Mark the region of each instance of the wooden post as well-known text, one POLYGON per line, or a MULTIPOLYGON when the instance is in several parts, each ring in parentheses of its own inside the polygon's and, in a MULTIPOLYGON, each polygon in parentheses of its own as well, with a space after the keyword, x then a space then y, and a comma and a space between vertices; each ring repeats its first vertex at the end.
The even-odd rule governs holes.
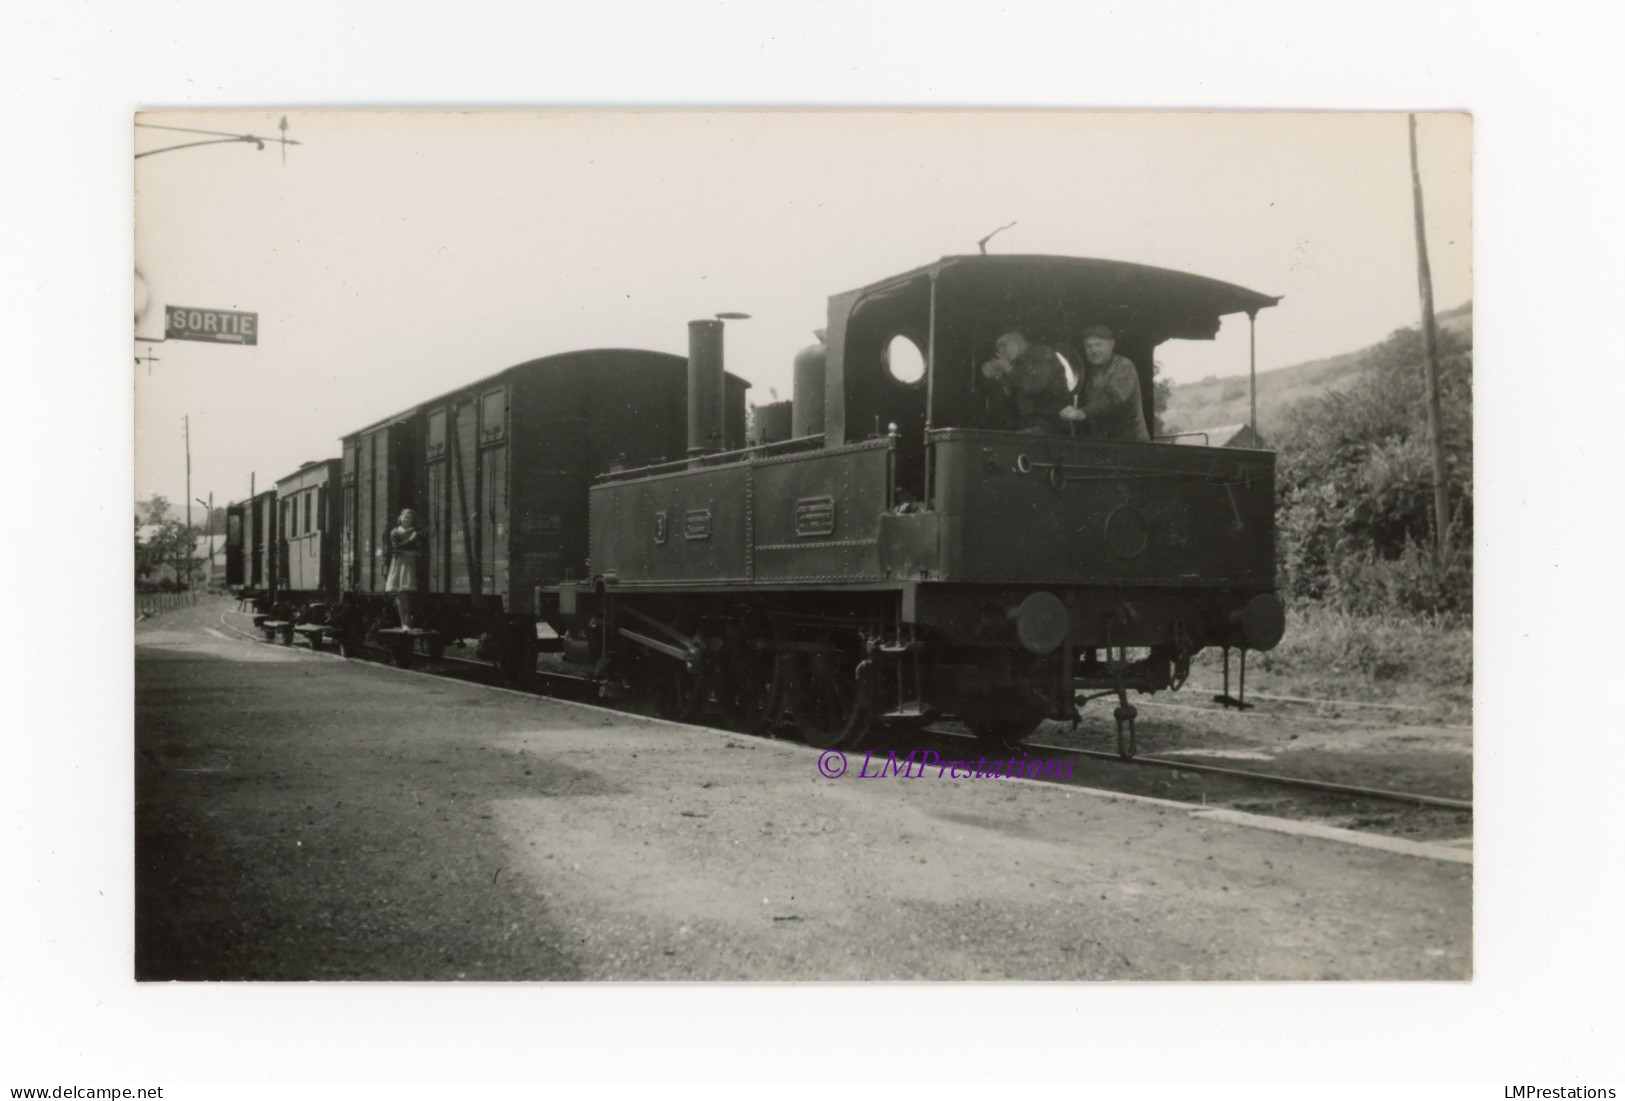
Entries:
POLYGON ((1441 436, 1441 417, 1436 342, 1436 330, 1430 269, 1426 243, 1422 187, 1419 173, 1416 134, 1416 115, 1409 114, 1409 148, 1413 187, 1413 199, 1421 313, 1421 331, 1426 389, 1426 407, 1434 486, 1435 525, 1436 529, 1435 561, 1443 564, 1448 554, 1449 506, 1446 468, 1441 436))
POLYGON ((193 544, 190 481, 191 472, 189 438, 189 414, 183 420, 185 439, 186 465, 186 522, 184 546, 186 555, 186 589, 191 590, 193 583, 193 544))
POLYGON ((213 494, 211 489, 209 494, 208 515, 206 522, 206 531, 210 546, 209 569, 207 582, 212 584, 215 558, 215 545, 213 539, 212 525, 213 507, 213 494))

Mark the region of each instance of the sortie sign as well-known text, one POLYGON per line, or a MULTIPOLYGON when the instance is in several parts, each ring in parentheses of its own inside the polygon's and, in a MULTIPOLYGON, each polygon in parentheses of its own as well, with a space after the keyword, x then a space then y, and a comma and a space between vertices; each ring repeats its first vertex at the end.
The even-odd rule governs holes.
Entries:
POLYGON ((222 311, 175 306, 166 310, 166 339, 250 345, 257 345, 257 314, 249 312, 222 311))

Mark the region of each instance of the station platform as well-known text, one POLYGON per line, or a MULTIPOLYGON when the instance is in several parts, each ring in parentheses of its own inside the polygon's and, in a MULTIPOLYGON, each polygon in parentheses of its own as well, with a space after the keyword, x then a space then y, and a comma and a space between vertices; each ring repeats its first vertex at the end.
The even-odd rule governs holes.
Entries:
POLYGON ((225 599, 143 621, 136 630, 136 950, 139 979, 817 980, 894 979, 1470 979, 1472 864, 1271 829, 1170 804, 1024 780, 882 775, 861 749, 836 762, 805 746, 631 716, 262 641, 225 599))

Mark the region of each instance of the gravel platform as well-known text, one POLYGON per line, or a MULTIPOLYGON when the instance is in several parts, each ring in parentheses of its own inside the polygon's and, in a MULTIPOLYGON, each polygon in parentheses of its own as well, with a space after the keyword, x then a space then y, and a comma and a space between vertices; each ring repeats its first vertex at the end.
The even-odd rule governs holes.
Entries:
POLYGON ((1470 979, 1472 865, 1269 830, 1153 802, 1003 779, 861 778, 861 752, 838 779, 820 774, 816 750, 633 717, 247 640, 232 632, 223 601, 142 621, 136 628, 136 977, 146 980, 1470 979))

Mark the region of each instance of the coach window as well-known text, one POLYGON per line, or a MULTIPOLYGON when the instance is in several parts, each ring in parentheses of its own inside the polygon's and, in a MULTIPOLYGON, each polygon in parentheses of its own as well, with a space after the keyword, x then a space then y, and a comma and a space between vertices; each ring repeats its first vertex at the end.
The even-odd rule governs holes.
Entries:
POLYGON ((480 429, 481 442, 492 442, 500 439, 504 436, 506 405, 505 391, 501 389, 485 392, 481 398, 480 429))
POLYGON ((313 530, 313 524, 314 490, 310 490, 303 495, 305 508, 304 516, 303 533, 308 534, 313 530))
POLYGON ((444 457, 446 442, 446 410, 437 409, 429 413, 427 420, 428 435, 426 456, 430 461, 444 457))
POLYGON ((329 489, 325 485, 318 488, 317 495, 317 512, 316 521, 318 530, 325 532, 327 528, 326 521, 328 514, 329 489))

